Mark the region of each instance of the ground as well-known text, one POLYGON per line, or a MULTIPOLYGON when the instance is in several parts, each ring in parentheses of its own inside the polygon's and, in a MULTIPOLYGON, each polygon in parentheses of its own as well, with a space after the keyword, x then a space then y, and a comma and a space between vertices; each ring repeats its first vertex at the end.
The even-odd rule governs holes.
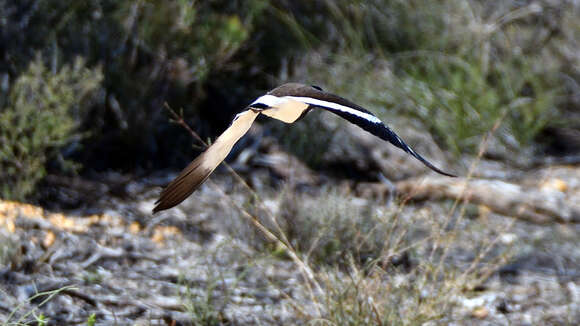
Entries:
MULTIPOLYGON (((463 202, 439 196, 416 199, 405 193, 385 194, 384 183, 353 183, 328 180, 320 187, 296 186, 285 183, 262 186, 260 193, 253 193, 222 167, 203 187, 179 207, 156 215, 150 213, 159 190, 158 184, 165 184, 172 175, 131 181, 124 184, 124 196, 102 195, 93 205, 72 211, 52 211, 31 205, 4 201, 0 202, 2 257, 0 318, 6 323, 28 323, 39 318, 55 325, 85 323, 92 318, 99 324, 156 324, 179 325, 199 324, 264 325, 314 324, 319 325, 391 324, 528 325, 577 325, 580 321, 580 224, 555 220, 539 223, 495 212, 493 204, 463 202)), ((574 166, 545 166, 538 171, 522 172, 509 183, 525 187, 527 194, 545 187, 562 193, 564 206, 574 203, 580 188, 580 173, 574 166)), ((416 187, 427 187, 434 176, 421 176, 416 187)), ((265 168, 257 177, 267 178, 269 174, 265 168)), ((102 177, 107 181, 121 176, 102 177)))

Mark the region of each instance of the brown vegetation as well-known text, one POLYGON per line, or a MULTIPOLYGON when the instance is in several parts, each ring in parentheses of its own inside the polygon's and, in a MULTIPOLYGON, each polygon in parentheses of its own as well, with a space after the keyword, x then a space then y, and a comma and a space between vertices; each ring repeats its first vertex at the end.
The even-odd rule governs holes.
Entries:
POLYGON ((573 1, 479 1, 475 0, 263 1, 22 0, 0 2, 0 265, 0 323, 8 325, 116 324, 219 325, 348 325, 531 324, 576 325, 580 322, 579 184, 578 164, 580 108, 580 7, 573 1), (330 115, 314 112, 292 127, 261 118, 228 159, 199 190, 181 205, 152 217, 150 212, 161 188, 203 148, 164 108, 173 108, 204 140, 214 138, 256 95, 285 81, 307 82, 344 96, 373 111, 423 155, 461 175, 458 179, 434 177, 400 150, 330 115))

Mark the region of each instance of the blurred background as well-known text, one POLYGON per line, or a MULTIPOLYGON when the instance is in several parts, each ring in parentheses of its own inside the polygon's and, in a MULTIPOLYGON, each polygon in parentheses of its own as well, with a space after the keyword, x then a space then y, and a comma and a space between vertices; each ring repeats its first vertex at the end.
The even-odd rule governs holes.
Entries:
MULTIPOLYGON (((147 229, 144 238, 154 237, 149 212, 160 188, 203 149, 181 125, 172 123, 171 108, 204 139, 215 139, 229 124, 233 116, 266 91, 290 81, 316 85, 358 103, 376 114, 414 147, 444 170, 502 184, 483 184, 482 194, 524 196, 524 206, 552 197, 536 190, 544 186, 558 192, 551 207, 522 208, 518 203, 493 206, 484 195, 475 195, 476 204, 443 185, 426 183, 419 205, 392 199, 420 181, 426 170, 394 149, 376 150, 377 143, 327 114, 314 112, 292 126, 261 118, 227 160, 262 198, 256 198, 218 170, 215 179, 238 204, 227 209, 209 203, 216 193, 206 189, 181 209, 153 221, 184 227, 193 243, 206 243, 208 234, 223 234, 224 225, 205 227, 205 219, 242 219, 244 209, 261 216, 258 202, 267 206, 276 217, 302 223, 302 228, 287 221, 277 230, 278 246, 247 225, 243 232, 223 221, 234 239, 246 239, 254 258, 268 254, 295 267, 285 250, 315 264, 312 270, 339 269, 354 264, 368 276, 365 263, 389 253, 377 266, 386 269, 396 256, 408 270, 418 266, 403 248, 437 238, 429 221, 424 229, 395 232, 403 224, 390 218, 411 208, 411 216, 420 217, 426 204, 442 221, 436 234, 462 227, 456 217, 497 215, 504 223, 524 215, 524 234, 537 227, 542 236, 528 240, 536 243, 559 229, 567 245, 533 262, 567 251, 572 256, 549 266, 575 266, 580 260, 578 251, 578 196, 580 149, 580 5, 577 1, 379 0, 356 1, 304 0, 171 0, 0 0, 0 198, 5 202, 28 202, 48 211, 81 214, 112 214, 127 224, 147 229), (326 206, 341 207, 342 199, 356 197, 373 202, 351 202, 330 216, 329 224, 361 228, 352 234, 338 228, 324 236, 312 233, 311 225, 297 216, 320 219, 326 206), (396 240, 372 242, 372 251, 357 246, 361 233, 396 240), (506 183, 519 187, 520 192, 502 192, 506 183), (324 202, 323 206, 309 202, 301 196, 324 202), (376 213, 375 207, 389 207, 386 213, 376 213), (312 248, 324 247, 317 256, 312 248), (462 201, 466 207, 454 209, 462 201)), ((321 317, 338 324, 362 324, 368 311, 369 324, 439 320, 435 311, 408 318, 410 312, 384 312, 394 301, 359 311, 364 317, 338 320, 351 308, 332 305, 310 311, 301 299, 319 304, 312 292, 308 300, 280 290, 302 308, 279 313, 272 323, 299 323, 321 317)), ((37 260, 53 245, 36 244, 26 227, 19 233, 4 224, 7 242, 1 246, 4 272, 42 273, 37 260)), ((233 302, 225 300, 221 310, 184 310, 209 319, 191 319, 194 323, 245 324, 244 319, 227 311, 233 302)), ((437 254, 443 242, 436 242, 417 255, 434 266, 448 261, 447 251, 437 254)), ((507 264, 538 250, 532 246, 499 263, 487 277, 508 265, 513 271, 530 262, 507 264)), ((578 265, 572 277, 563 283, 565 297, 580 301, 578 265)), ((576 304, 560 314, 556 324, 580 321, 576 304)), ((99 274, 92 262, 79 268, 84 280, 99 274)), ((514 309, 503 296, 489 313, 514 309)), ((466 318, 477 318, 486 302, 469 306, 466 318)), ((30 296, 13 295, 13 303, 24 302, 35 308, 30 296)), ((92 309, 71 312, 86 321, 92 309)), ((481 232, 490 221, 478 220, 476 232, 481 232)), ((328 273, 319 284, 341 277, 328 273)), ((483 254, 466 259, 478 265, 483 254)), ((532 314, 530 322, 550 320, 532 314)), ((361 293, 372 295, 356 287, 355 302, 361 293)), ((506 253, 488 249, 498 258, 506 253)), ((12 312, 15 305, 5 304, 5 311, 12 312)), ((47 291, 70 285, 62 282, 47 291)), ((323 293, 333 298, 341 291, 323 293)), ((473 272, 469 264, 458 269, 473 272)), ((79 264, 91 258, 80 255, 79 264)))
MULTIPOLYGON (((419 1, 87 1, 24 1, 2 1, 0 64, 1 181, 3 198, 17 199, 34 198, 34 189, 48 173, 89 175, 93 171, 119 171, 125 173, 147 173, 164 169, 181 169, 194 155, 191 136, 169 121, 170 115, 163 108, 164 102, 184 116, 185 120, 205 139, 218 135, 230 122, 233 115, 260 94, 286 81, 312 83, 362 104, 389 122, 394 116, 408 117, 428 132, 451 157, 476 153, 482 136, 501 118, 502 124, 491 152, 498 159, 524 167, 545 154, 558 155, 577 153, 579 146, 579 37, 578 6, 573 1, 531 2, 444 1, 435 3, 419 1)), ((286 129, 279 131, 324 138, 323 132, 302 128, 300 133, 286 129)), ((298 147, 305 142, 294 139, 283 145, 298 147)), ((325 151, 320 146, 306 151, 325 151)))

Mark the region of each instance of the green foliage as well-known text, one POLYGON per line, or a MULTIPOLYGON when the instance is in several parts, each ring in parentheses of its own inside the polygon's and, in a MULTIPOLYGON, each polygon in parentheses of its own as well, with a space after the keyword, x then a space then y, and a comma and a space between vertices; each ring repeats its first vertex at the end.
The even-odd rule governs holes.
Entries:
POLYGON ((476 151, 482 135, 489 131, 495 123, 506 115, 507 134, 499 135, 506 145, 510 143, 510 137, 514 137, 522 145, 528 145, 555 114, 554 110, 558 88, 555 84, 547 82, 550 77, 529 69, 527 62, 522 67, 513 63, 498 63, 493 71, 485 72, 476 58, 467 57, 465 61, 458 58, 439 57, 417 62, 407 67, 407 72, 401 80, 403 92, 418 110, 411 107, 403 110, 408 114, 417 117, 455 153, 476 151))
POLYGON ((373 0, 360 4, 344 1, 327 2, 328 22, 331 36, 326 45, 316 50, 321 59, 309 55, 302 63, 306 67, 296 72, 300 79, 327 81, 326 88, 355 99, 381 115, 384 120, 395 114, 418 118, 440 142, 456 153, 475 152, 482 136, 501 118, 503 126, 499 139, 505 146, 516 152, 530 144, 544 127, 563 115, 562 96, 564 92, 561 78, 568 68, 566 62, 553 59, 560 53, 553 46, 561 42, 563 36, 550 32, 555 24, 566 24, 564 20, 546 17, 533 5, 517 7, 505 4, 496 6, 463 0, 429 1, 422 0, 404 1, 373 0), (541 19, 547 19, 541 27, 534 23, 541 19))
MULTIPOLYGON (((72 65, 77 56, 83 57, 88 67, 101 67, 103 73, 102 96, 93 104, 88 115, 80 117, 75 122, 87 129, 89 137, 84 140, 81 153, 74 156, 82 162, 90 164, 92 169, 133 169, 137 167, 151 167, 157 163, 164 167, 191 157, 192 152, 176 150, 184 154, 169 155, 182 145, 184 149, 190 149, 191 140, 181 134, 181 130, 168 123, 168 117, 163 109, 163 103, 168 102, 172 107, 183 108, 186 115, 199 123, 201 107, 206 99, 208 83, 219 83, 220 74, 227 75, 227 80, 242 85, 239 79, 248 78, 243 71, 260 60, 258 56, 246 56, 247 60, 241 63, 236 57, 250 41, 255 22, 268 6, 268 2, 261 0, 239 2, 225 1, 144 1, 138 0, 122 1, 24 0, 20 2, 0 2, 0 12, 7 14, 0 22, 0 40, 5 45, 6 61, 0 61, 0 66, 12 76, 21 76, 38 52, 46 58, 72 65), (156 159, 162 157, 174 157, 174 161, 156 159), (144 137, 143 130, 149 131, 144 137)), ((219 112, 209 113, 228 121, 231 113, 238 105, 222 105, 219 112)))
POLYGON ((190 284, 185 284, 186 290, 182 297, 183 304, 185 309, 189 314, 194 325, 222 325, 224 321, 223 310, 223 306, 213 295, 215 289, 218 285, 217 275, 212 274, 207 285, 202 294, 196 293, 190 284))
MULTIPOLYGON (((497 119, 503 118, 501 141, 511 149, 525 148, 547 124, 572 125, 562 113, 575 107, 575 85, 566 93, 562 84, 562 75, 576 85, 579 75, 571 68, 577 48, 578 30, 577 10, 568 10, 571 4, 557 6, 546 3, 500 3, 460 0, 429 1, 425 0, 313 1, 262 0, 236 1, 223 0, 209 1, 22 0, 0 2, 0 41, 3 45, 3 55, 0 59, 1 80, 0 107, 9 107, 8 91, 15 92, 17 79, 24 74, 38 55, 50 59, 53 72, 60 65, 73 66, 77 57, 82 57, 88 69, 103 71, 101 96, 88 109, 88 114, 73 114, 74 125, 82 125, 89 135, 77 149, 76 158, 94 170, 111 169, 159 168, 182 164, 193 156, 190 138, 168 122, 162 103, 183 110, 186 119, 191 120, 203 138, 214 136, 226 126, 235 112, 248 103, 258 90, 265 90, 286 79, 313 83, 355 100, 388 120, 394 115, 411 116, 421 121, 440 143, 455 152, 473 152, 481 137, 497 119)), ((276 132, 285 134, 285 146, 316 167, 325 151, 326 138, 317 129, 325 128, 311 116, 293 129, 278 128, 276 132)), ((40 176, 46 159, 33 163, 40 176)), ((56 123, 64 133, 68 123, 56 123)), ((30 192, 31 183, 20 193, 30 192)))
POLYGON ((85 114, 84 106, 99 87, 102 77, 100 70, 86 68, 83 60, 79 59, 72 65, 65 65, 56 73, 51 72, 39 58, 31 64, 26 72, 15 81, 8 97, 6 106, 0 109, 0 181, 1 186, 0 193, 3 198, 22 199, 32 191, 35 185, 45 174, 45 162, 58 156, 58 150, 80 134, 75 130, 81 117, 85 114))
POLYGON ((42 314, 40 314, 37 318, 37 325, 40 326, 45 326, 47 323, 48 319, 42 314))
MULTIPOLYGON (((253 21, 256 15, 260 14, 266 3, 258 0, 250 1, 244 9, 234 4, 231 13, 226 10, 221 11, 216 9, 220 5, 188 0, 170 2, 160 1, 137 2, 131 1, 122 3, 110 13, 117 25, 133 24, 133 34, 140 43, 138 50, 144 51, 146 55, 152 55, 153 60, 161 60, 160 64, 171 64, 175 60, 185 60, 183 67, 171 67, 172 69, 185 68, 186 71, 171 71, 176 74, 185 74, 180 81, 186 85, 194 81, 204 82, 209 74, 228 62, 248 38, 253 21)), ((223 3, 224 8, 230 7, 223 3)))
POLYGON ((93 313, 87 318, 87 326, 94 326, 96 322, 96 315, 97 314, 93 313))

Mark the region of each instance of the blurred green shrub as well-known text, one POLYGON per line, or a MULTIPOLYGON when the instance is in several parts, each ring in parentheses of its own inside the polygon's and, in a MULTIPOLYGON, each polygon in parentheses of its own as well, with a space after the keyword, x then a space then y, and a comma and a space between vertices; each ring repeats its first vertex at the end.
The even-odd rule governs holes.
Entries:
POLYGON ((75 129, 86 112, 85 106, 99 87, 103 77, 99 68, 93 69, 87 68, 83 59, 78 59, 71 65, 64 65, 56 74, 45 66, 41 59, 37 58, 22 75, 17 78, 13 84, 7 99, 7 105, 0 109, 0 194, 2 198, 21 200, 33 190, 35 185, 45 174, 45 163, 59 155, 59 149, 81 135, 75 129))
POLYGON ((517 152, 519 147, 526 148, 534 138, 556 115, 557 98, 560 88, 553 80, 556 72, 548 72, 534 71, 531 66, 539 64, 538 60, 533 58, 519 59, 522 63, 513 62, 514 58, 510 58, 505 62, 498 62, 487 72, 483 70, 478 57, 465 56, 465 60, 458 58, 435 58, 420 61, 406 67, 407 71, 401 81, 401 89, 413 104, 409 107, 403 109, 408 115, 418 117, 450 149, 456 153, 465 152, 476 153, 483 134, 489 131, 498 120, 503 118, 504 132, 497 135, 504 145, 517 152))
MULTIPOLYGON (((76 152, 66 155, 94 170, 133 170, 181 166, 194 155, 189 135, 170 123, 162 103, 183 111, 185 117, 204 138, 217 135, 231 120, 232 115, 260 92, 288 79, 312 83, 360 102, 387 120, 394 115, 411 116, 420 120, 441 144, 456 152, 474 152, 480 138, 498 118, 504 115, 501 140, 513 149, 524 148, 548 123, 570 124, 562 112, 566 106, 571 112, 577 105, 575 86, 580 78, 570 67, 578 50, 578 6, 568 3, 558 6, 543 2, 492 2, 457 0, 432 1, 422 0, 315 1, 265 0, 233 1, 87 0, 23 0, 0 2, 0 90, 13 90, 15 81, 25 73, 38 54, 57 67, 61 65, 73 66, 75 58, 82 56, 88 69, 101 69, 103 77, 100 96, 86 108, 85 114, 72 116, 88 135, 76 152), (569 81, 568 94, 562 91, 562 75, 569 81)), ((324 154, 325 143, 314 120, 308 127, 276 131, 301 134, 297 136, 287 135, 287 146, 315 165, 324 154), (317 144, 306 139, 321 139, 317 144)), ((7 106, 7 95, 0 94, 0 107, 7 106)))
MULTIPOLYGON (((205 103, 212 94, 212 84, 227 78, 238 85, 248 85, 238 80, 246 78, 243 71, 253 68, 260 58, 248 56, 242 60, 234 58, 248 41, 256 18, 268 4, 265 0, 238 1, 148 1, 134 0, 124 1, 24 0, 17 2, 0 2, 0 13, 4 13, 0 25, 0 71, 6 71, 14 79, 23 72, 38 53, 53 61, 71 64, 77 56, 84 57, 88 67, 102 67, 104 91, 98 102, 93 103, 83 121, 78 121, 89 133, 80 152, 73 153, 75 160, 85 163, 92 169, 103 170, 109 169, 130 170, 138 168, 165 167, 192 158, 191 139, 179 127, 169 124, 169 118, 162 106, 164 102, 177 109, 183 108, 185 117, 193 121, 204 136, 216 134, 212 128, 220 128, 229 121, 235 106, 228 103, 213 105, 208 109, 205 103), (171 158, 162 161, 158 157, 171 158)), ((239 102, 244 100, 240 95, 229 101, 239 102)))
POLYGON ((310 55, 301 62, 304 66, 296 75, 315 83, 319 80, 326 81, 326 88, 356 100, 381 115, 386 122, 395 115, 414 117, 421 121, 442 145, 456 153, 475 153, 483 135, 502 117, 502 130, 496 136, 508 151, 503 153, 525 151, 547 125, 560 121, 565 114, 563 76, 572 80, 580 79, 570 71, 569 59, 563 59, 561 46, 578 35, 571 32, 573 21, 561 17, 574 14, 574 8, 567 9, 545 3, 476 2, 463 0, 425 1, 370 0, 365 2, 325 1, 328 15, 326 27, 329 31, 325 46, 316 49, 317 56, 310 55))

